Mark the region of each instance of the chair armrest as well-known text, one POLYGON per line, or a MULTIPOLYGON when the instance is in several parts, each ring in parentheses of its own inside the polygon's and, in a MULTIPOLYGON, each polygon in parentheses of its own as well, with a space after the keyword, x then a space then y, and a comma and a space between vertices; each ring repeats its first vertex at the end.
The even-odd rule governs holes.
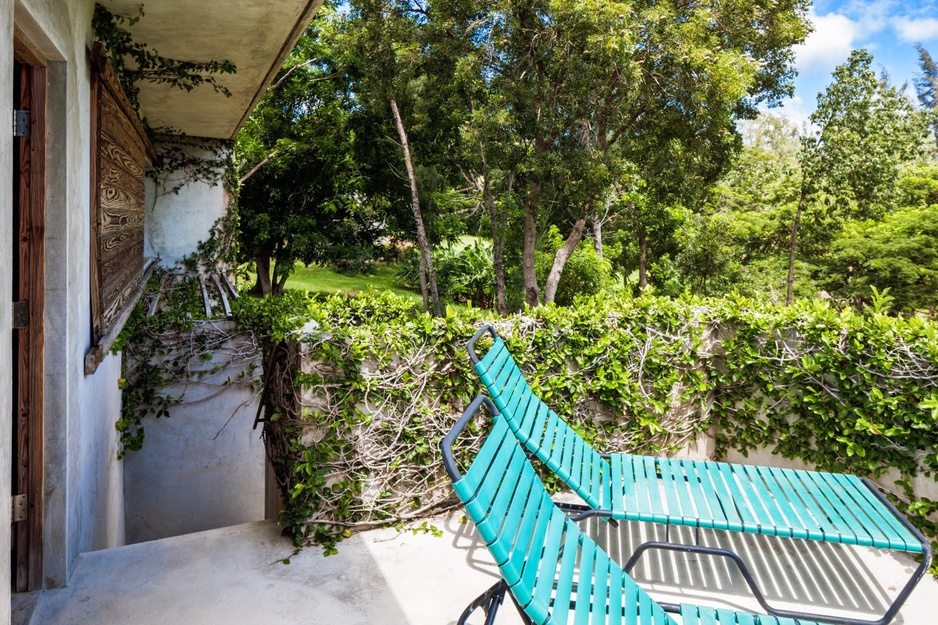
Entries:
POLYGON ((485 333, 489 333, 493 339, 499 338, 493 326, 489 324, 486 324, 478 330, 468 342, 468 350, 472 364, 477 364, 480 360, 475 350, 475 344, 480 337, 485 333))
POLYGON ((463 478, 457 467, 453 451, 453 446, 457 437, 471 420, 482 404, 485 404, 493 417, 497 416, 500 413, 493 403, 487 397, 481 396, 477 396, 467 408, 450 431, 444 437, 440 442, 440 446, 442 453, 442 458, 445 470, 454 483, 463 478))

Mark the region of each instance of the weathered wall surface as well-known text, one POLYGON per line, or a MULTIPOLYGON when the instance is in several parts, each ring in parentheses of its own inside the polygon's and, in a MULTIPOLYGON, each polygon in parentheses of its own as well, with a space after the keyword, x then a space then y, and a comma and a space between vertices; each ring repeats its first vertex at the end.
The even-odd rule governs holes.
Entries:
POLYGON ((128 544, 260 520, 265 517, 265 453, 259 430, 251 430, 259 400, 259 391, 252 386, 252 371, 261 367, 251 336, 236 334, 221 347, 213 361, 202 361, 199 365, 205 371, 229 361, 231 354, 254 354, 249 358, 236 358, 234 364, 199 380, 197 372, 191 383, 166 388, 168 395, 182 398, 182 402, 169 408, 171 416, 144 421, 145 437, 142 449, 128 454, 124 462, 124 493, 128 544))
MULTIPOLYGON (((175 173, 169 175, 157 184, 147 177, 147 195, 144 254, 148 257, 160 256, 163 266, 170 267, 185 256, 193 254, 196 250, 199 242, 208 240, 212 225, 226 213, 228 194, 220 183, 214 185, 205 181, 186 181, 183 174, 175 173)), ((210 159, 214 156, 211 150, 191 149, 187 151, 193 156, 210 159)))
POLYGON ((101 364, 95 375, 87 378, 80 411, 82 415, 77 449, 95 450, 95 453, 75 453, 74 464, 80 479, 76 489, 69 494, 76 500, 74 506, 77 511, 73 518, 77 544, 82 552, 103 549, 124 544, 123 462, 117 459, 118 431, 113 427, 121 406, 121 394, 117 381, 121 373, 121 359, 119 355, 109 355, 101 364))
MULTIPOLYGON (((12 381, 9 375, 2 375, 0 379, 0 464, 0 566, 0 624, 10 623, 10 522, 12 423, 12 381)), ((13 148, 10 133, 0 133, 0 220, 0 259, 10 259, 12 255, 12 156, 13 148)), ((0 100, 0 119, 12 119, 12 101, 13 65, 5 60, 12 58, 13 0, 0 0, 0 57, 5 61, 0 67, 0 86, 3 96, 0 100)), ((11 310, 9 306, 0 306, 0 371, 12 371, 12 325, 11 310)), ((0 272, 0 293, 9 294, 12 289, 11 263, 2 262, 0 272)))

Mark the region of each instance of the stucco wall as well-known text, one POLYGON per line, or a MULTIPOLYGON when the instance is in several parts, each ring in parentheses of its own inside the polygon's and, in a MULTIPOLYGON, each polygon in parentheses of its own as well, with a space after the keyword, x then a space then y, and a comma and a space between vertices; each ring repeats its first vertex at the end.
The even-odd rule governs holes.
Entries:
MULTIPOLYGON (((10 375, 2 375, 0 379, 0 467, 0 559, 0 623, 5 624, 10 622, 10 526, 12 409, 11 399, 12 393, 10 375)), ((12 138, 9 133, 0 133, 0 218, 0 258, 5 259, 0 265, 0 294, 10 294, 12 287, 11 263, 5 261, 12 256, 12 138)), ((9 306, 0 306, 0 371, 12 371, 11 357, 12 353, 11 311, 9 306)), ((13 9, 12 0, 0 0, 0 59, 12 59, 13 9)), ((12 114, 12 63, 6 62, 0 64, 0 84, 4 95, 0 101, 0 119, 10 119, 12 114)))
POLYGON ((170 417, 145 420, 145 439, 141 450, 132 452, 125 459, 124 493, 128 544, 259 520, 265 517, 265 452, 260 429, 252 429, 260 394, 253 388, 251 371, 260 369, 259 353, 250 335, 234 334, 218 351, 214 361, 196 363, 207 370, 219 362, 228 362, 232 354, 250 355, 236 358, 233 365, 203 379, 166 389, 169 395, 183 398, 183 402, 170 408, 170 417))
MULTIPOLYGON (((225 215, 229 197, 220 183, 214 184, 204 181, 187 182, 184 174, 173 173, 155 185, 151 178, 147 178, 147 198, 145 232, 145 255, 151 257, 160 256, 163 266, 171 266, 186 256, 196 252, 198 243, 208 240, 211 228, 216 221, 225 215)), ((212 151, 189 147, 188 152, 191 156, 212 159, 214 155, 212 151)))

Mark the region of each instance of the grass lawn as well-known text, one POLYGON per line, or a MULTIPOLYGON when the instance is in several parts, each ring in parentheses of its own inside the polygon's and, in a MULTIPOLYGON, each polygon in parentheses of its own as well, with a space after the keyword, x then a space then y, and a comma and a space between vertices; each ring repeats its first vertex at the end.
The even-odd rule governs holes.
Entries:
POLYGON ((370 290, 381 291, 388 290, 418 302, 422 301, 419 293, 398 286, 394 280, 395 266, 382 263, 375 264, 375 273, 368 275, 347 275, 339 273, 328 267, 312 266, 306 267, 298 263, 293 274, 288 279, 285 286, 292 289, 304 290, 315 293, 356 293, 370 290))

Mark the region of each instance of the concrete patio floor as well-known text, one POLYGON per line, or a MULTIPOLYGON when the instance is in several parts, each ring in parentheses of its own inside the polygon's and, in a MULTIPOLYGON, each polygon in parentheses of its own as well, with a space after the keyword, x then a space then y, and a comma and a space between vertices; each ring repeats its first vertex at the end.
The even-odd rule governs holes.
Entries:
MULTIPOLYGON (((454 625, 466 604, 497 580, 496 569, 470 523, 463 523, 461 513, 431 521, 444 536, 386 530, 367 531, 340 543, 338 556, 324 557, 317 547, 291 556, 291 544, 272 522, 259 522, 82 555, 67 588, 39 593, 29 625, 103 624, 114 625, 454 625)), ((874 550, 734 534, 701 532, 702 543, 731 545, 754 571, 770 602, 784 606, 811 607, 868 618, 883 611, 916 565, 910 557, 874 550)), ((722 561, 681 554, 649 552, 638 563, 634 575, 657 598, 760 611, 740 577, 722 561), (670 583, 649 583, 649 579, 668 579, 670 583)), ((587 528, 614 557, 620 557, 644 539, 664 539, 663 527, 645 524, 622 524, 615 529, 604 521, 591 520, 587 528)), ((893 623, 901 625, 931 625, 938 622, 938 582, 926 575, 893 623)), ((497 622, 506 625, 521 623, 509 602, 504 605, 497 622)), ((693 541, 693 532, 672 532, 671 539, 693 541)), ((470 620, 470 625, 480 625, 484 619, 480 610, 470 620)))

